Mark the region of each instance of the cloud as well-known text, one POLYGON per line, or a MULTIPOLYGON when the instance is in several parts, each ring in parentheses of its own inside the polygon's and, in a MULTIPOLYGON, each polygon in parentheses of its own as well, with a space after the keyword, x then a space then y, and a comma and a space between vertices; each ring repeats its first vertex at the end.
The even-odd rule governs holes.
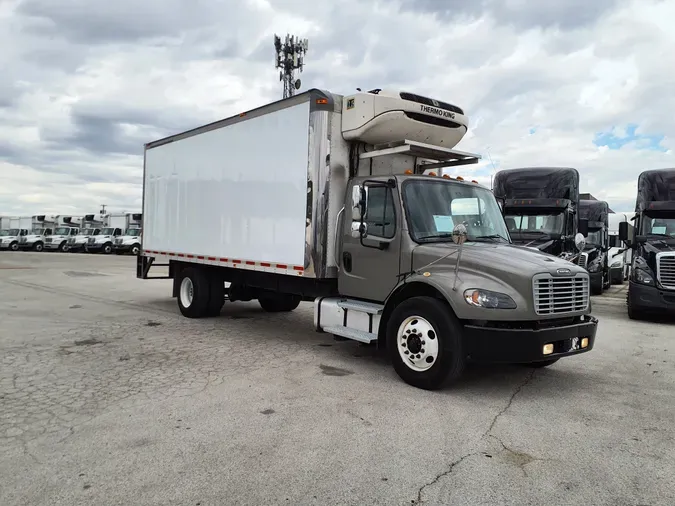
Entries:
POLYGON ((569 165, 579 168, 583 190, 608 200, 614 210, 632 210, 638 173, 647 168, 673 166, 675 95, 675 71, 665 64, 675 46, 675 34, 669 26, 675 15, 674 3, 655 0, 542 1, 533 3, 522 0, 435 1, 427 0, 312 2, 305 0, 115 0, 6 0, 0 5, 0 148, 0 214, 91 213, 102 203, 115 210, 141 208, 142 144, 280 99, 281 87, 274 65, 273 34, 293 33, 310 40, 301 88, 318 87, 341 93, 351 93, 356 87, 405 89, 456 103, 468 112, 472 127, 458 148, 483 154, 480 164, 452 169, 488 184, 496 169, 536 165, 569 165))

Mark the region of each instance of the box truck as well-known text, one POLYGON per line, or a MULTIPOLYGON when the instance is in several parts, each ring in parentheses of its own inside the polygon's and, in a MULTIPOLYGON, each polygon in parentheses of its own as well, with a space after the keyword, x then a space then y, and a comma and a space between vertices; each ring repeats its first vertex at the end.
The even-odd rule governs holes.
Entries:
POLYGON ((21 238, 19 247, 24 250, 32 250, 40 252, 44 249, 45 240, 53 234, 54 229, 57 224, 57 217, 52 215, 36 215, 32 217, 32 228, 27 235, 21 238))
POLYGON ((619 223, 619 238, 627 242, 632 251, 632 261, 627 300, 628 316, 632 319, 639 319, 650 314, 675 314, 675 168, 646 170, 638 176, 636 205, 633 231, 630 230, 627 222, 619 223))
POLYGON ((94 214, 89 214, 82 217, 81 227, 77 235, 69 238, 68 243, 69 252, 82 252, 84 249, 90 237, 93 237, 99 235, 104 224, 103 220, 94 214))
POLYGON ((3 218, 5 228, 0 230, 0 250, 5 250, 18 251, 20 248, 21 241, 28 236, 32 228, 33 221, 31 216, 25 216, 21 217, 13 217, 3 218))
POLYGON ((133 255, 137 255, 140 253, 140 249, 142 237, 142 213, 133 213, 128 216, 128 225, 121 236, 115 238, 113 245, 114 250, 117 255, 122 254, 129 253, 133 255))
POLYGON ((445 172, 447 168, 478 162, 479 156, 453 149, 466 132, 468 121, 462 109, 450 103, 410 93, 375 90, 343 96, 316 89, 145 145, 143 187, 143 236, 136 274, 139 279, 171 278, 180 313, 191 319, 218 315, 225 301, 256 301, 267 312, 293 311, 302 300, 314 302, 314 330, 387 348, 397 375, 413 386, 432 390, 459 378, 467 361, 525 363, 540 367, 593 349, 598 320, 590 315, 589 275, 583 268, 550 255, 513 245, 493 192, 471 179, 445 172), (152 271, 154 266, 168 267, 168 273, 152 271))
POLYGON ((119 213, 112 213, 105 215, 104 220, 105 224, 98 235, 89 237, 84 250, 91 253, 96 253, 111 254, 114 250, 114 245, 117 238, 121 237, 128 228, 133 225, 140 224, 140 213, 121 212, 119 213))
POLYGON ((58 215, 57 218, 57 224, 53 231, 53 234, 45 239, 44 248, 45 251, 54 251, 65 252, 69 251, 69 240, 78 235, 82 218, 80 217, 58 215))

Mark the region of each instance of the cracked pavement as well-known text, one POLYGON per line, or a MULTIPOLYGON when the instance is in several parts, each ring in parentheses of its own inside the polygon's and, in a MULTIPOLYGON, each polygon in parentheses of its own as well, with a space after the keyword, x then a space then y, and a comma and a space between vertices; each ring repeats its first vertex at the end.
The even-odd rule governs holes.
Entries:
POLYGON ((520 367, 472 367, 457 386, 438 392, 417 391, 401 382, 383 357, 357 343, 338 341, 313 331, 310 303, 289 314, 273 315, 262 312, 256 303, 226 304, 219 318, 199 320, 182 319, 170 294, 170 282, 135 280, 135 258, 78 254, 3 252, 0 256, 0 502, 3 506, 68 504, 222 505, 309 504, 373 505, 526 504, 671 505, 675 503, 675 324, 628 321, 622 299, 607 297, 593 298, 594 314, 601 319, 595 351, 561 361, 545 370, 520 367))

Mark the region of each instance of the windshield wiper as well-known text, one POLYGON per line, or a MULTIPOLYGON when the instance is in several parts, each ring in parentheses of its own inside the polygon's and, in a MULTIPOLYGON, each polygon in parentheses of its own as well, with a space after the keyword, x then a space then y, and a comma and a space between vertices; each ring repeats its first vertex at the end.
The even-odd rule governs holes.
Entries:
POLYGON ((475 239, 499 239, 503 241, 508 242, 505 238, 498 234, 492 234, 490 235, 486 235, 476 236, 475 239))
POLYGON ((432 234, 419 237, 418 238, 419 240, 438 239, 452 238, 453 234, 452 232, 444 232, 442 233, 432 234))

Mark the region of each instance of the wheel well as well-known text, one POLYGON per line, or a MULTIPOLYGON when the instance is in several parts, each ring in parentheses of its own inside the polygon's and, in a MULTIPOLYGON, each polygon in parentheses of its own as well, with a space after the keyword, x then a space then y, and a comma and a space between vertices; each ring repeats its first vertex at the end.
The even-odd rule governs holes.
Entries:
POLYGON ((385 305, 380 321, 378 332, 378 348, 386 348, 386 330, 389 318, 396 307, 402 302, 413 297, 424 296, 436 298, 446 304, 451 312, 452 310, 446 299, 439 290, 429 284, 418 282, 411 282, 403 285, 396 290, 388 299, 385 305))

